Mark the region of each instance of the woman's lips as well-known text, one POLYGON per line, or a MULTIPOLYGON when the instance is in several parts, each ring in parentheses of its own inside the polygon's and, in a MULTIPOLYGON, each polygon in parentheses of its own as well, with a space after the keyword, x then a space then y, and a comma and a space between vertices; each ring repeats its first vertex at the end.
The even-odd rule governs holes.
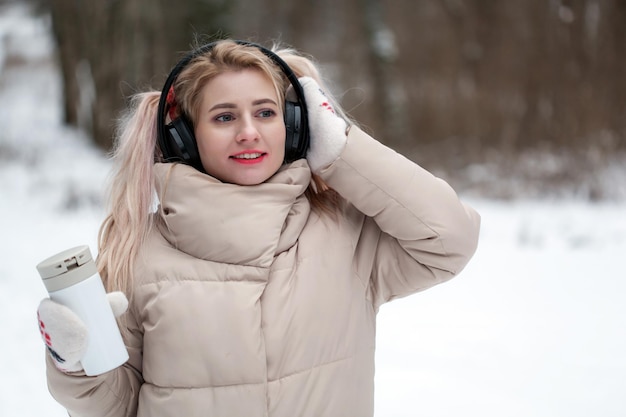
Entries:
POLYGON ((237 163, 246 165, 255 164, 259 163, 263 161, 267 155, 267 153, 258 151, 245 151, 247 152, 242 152, 235 155, 228 157, 237 163))

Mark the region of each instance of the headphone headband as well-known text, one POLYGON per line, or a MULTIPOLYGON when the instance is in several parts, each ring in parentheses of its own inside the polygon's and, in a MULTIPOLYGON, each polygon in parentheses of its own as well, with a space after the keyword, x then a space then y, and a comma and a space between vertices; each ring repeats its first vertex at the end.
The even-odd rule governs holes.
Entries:
MULTIPOLYGON (((308 116, 304 92, 295 74, 285 61, 272 51, 258 44, 240 40, 234 40, 238 45, 255 47, 259 50, 280 68, 292 86, 298 100, 297 105, 288 106, 291 114, 285 116, 288 133, 286 144, 285 163, 304 157, 309 145, 308 122, 308 116), (290 130, 295 130, 293 138, 289 136, 290 130), (291 112, 296 112, 294 117, 291 112)), ((186 136, 190 136, 193 146, 197 147, 192 127, 183 125, 184 132, 172 131, 170 125, 166 125, 166 117, 167 96, 178 76, 193 59, 212 50, 219 41, 215 41, 202 46, 189 53, 176 64, 168 76, 162 89, 157 112, 157 139, 165 160, 182 159, 182 162, 189 163, 203 172, 202 164, 190 157, 191 161, 187 161, 185 156, 177 157, 172 147, 172 142, 183 145, 186 136)), ((185 155, 191 151, 183 146, 181 152, 185 155)), ((181 122, 172 121, 173 125, 178 126, 181 122)))

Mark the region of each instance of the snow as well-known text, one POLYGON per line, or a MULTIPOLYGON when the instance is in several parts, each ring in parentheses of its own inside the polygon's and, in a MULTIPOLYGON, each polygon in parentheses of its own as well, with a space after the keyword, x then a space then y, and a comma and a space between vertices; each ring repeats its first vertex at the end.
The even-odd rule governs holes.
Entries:
MULTIPOLYGON (((379 315, 377 345, 376 416, 412 416, 551 417, 626 416, 626 292, 622 257, 626 255, 626 202, 593 203, 572 199, 521 199, 504 202, 473 197, 466 200, 482 214, 483 223, 478 253, 461 275, 450 282, 424 292, 383 306, 379 315)), ((44 351, 36 323, 36 306, 46 294, 34 265, 62 249, 87 243, 95 254, 97 229, 103 218, 102 195, 110 164, 104 155, 90 146, 86 136, 61 124, 59 73, 50 56, 53 49, 47 17, 31 17, 26 6, 18 3, 0 7, 0 100, 4 105, 0 117, 0 229, 3 238, 0 242, 0 330, 3 337, 0 346, 0 417, 58 417, 67 415, 46 390, 44 351)))

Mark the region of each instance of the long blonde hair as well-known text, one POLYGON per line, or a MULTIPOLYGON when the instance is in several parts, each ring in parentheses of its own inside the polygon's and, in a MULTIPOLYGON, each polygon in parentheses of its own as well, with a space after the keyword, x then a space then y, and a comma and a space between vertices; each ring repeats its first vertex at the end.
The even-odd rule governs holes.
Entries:
MULTIPOLYGON (((153 210, 155 192, 153 168, 155 161, 161 161, 161 152, 158 146, 156 125, 158 104, 161 92, 151 91, 134 95, 126 112, 119 122, 115 138, 115 146, 113 154, 114 168, 109 190, 108 214, 100 228, 98 237, 99 247, 97 265, 108 291, 120 290, 131 296, 134 262, 153 225, 153 210)), ((202 88, 215 76, 227 70, 250 68, 258 69, 272 79, 282 102, 289 84, 281 70, 264 54, 257 47, 237 45, 234 41, 219 41, 211 50, 193 59, 178 76, 173 86, 176 99, 180 108, 193 122, 197 120, 202 88)), ((339 203, 339 196, 314 174, 311 183, 305 193, 315 211, 334 216, 339 203)), ((308 76, 313 78, 322 86, 320 74, 312 59, 299 55, 295 50, 274 45, 272 51, 281 57, 292 69, 297 77, 308 76)), ((335 110, 344 114, 335 100, 335 110)))

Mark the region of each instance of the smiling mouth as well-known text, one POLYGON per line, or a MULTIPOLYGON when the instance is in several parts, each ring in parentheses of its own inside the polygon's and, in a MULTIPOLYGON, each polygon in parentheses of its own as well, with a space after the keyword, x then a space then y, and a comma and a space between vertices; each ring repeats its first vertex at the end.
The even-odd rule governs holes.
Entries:
POLYGON ((244 153, 236 155, 231 156, 230 158, 235 159, 248 160, 252 160, 257 159, 267 154, 258 152, 253 152, 251 153, 244 153))
POLYGON ((239 164, 246 165, 254 165, 262 163, 265 159, 268 154, 264 152, 244 152, 239 154, 228 157, 233 161, 239 164))

